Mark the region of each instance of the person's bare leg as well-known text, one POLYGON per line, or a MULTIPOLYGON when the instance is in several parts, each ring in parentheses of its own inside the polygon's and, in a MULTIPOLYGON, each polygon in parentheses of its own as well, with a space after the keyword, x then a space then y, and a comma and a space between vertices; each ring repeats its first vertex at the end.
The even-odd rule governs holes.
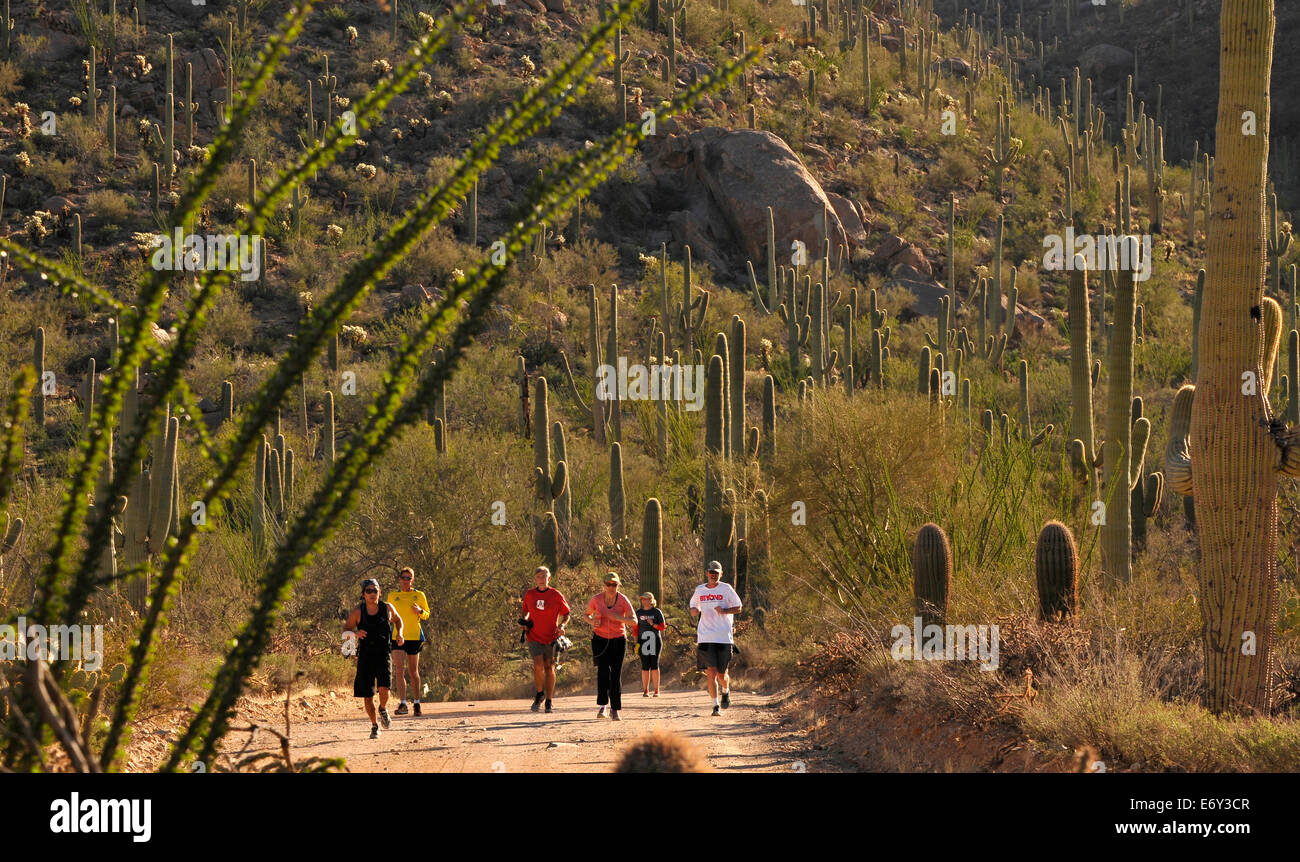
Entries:
POLYGON ((406 698, 406 684, 405 675, 407 654, 401 649, 392 651, 394 664, 395 684, 394 688, 398 696, 400 701, 404 702, 406 698))
POLYGON ((643 670, 642 674, 643 695, 649 693, 649 684, 652 672, 650 671, 643 670))
POLYGON ((543 692, 545 687, 546 672, 544 656, 534 656, 534 670, 535 692, 543 692))
POLYGON ((729 670, 722 672, 721 676, 722 690, 724 692, 729 692, 730 684, 729 670))
POLYGON ((379 708, 382 709, 386 708, 386 705, 389 698, 389 689, 385 687, 379 687, 379 708))
POLYGON ((650 672, 651 679, 653 686, 653 691, 655 695, 658 695, 660 686, 660 671, 656 669, 651 671, 650 672))
POLYGON ((545 697, 548 701, 552 699, 556 681, 554 659, 545 661, 545 697))
POLYGON ((708 691, 711 698, 718 698, 717 677, 717 673, 716 669, 711 667, 707 669, 708 679, 708 691))
POLYGON ((372 725, 377 723, 377 715, 373 695, 363 699, 363 705, 372 725))
POLYGON ((422 695, 422 690, 419 673, 419 654, 414 655, 408 655, 408 663, 411 680, 411 701, 414 703, 420 702, 422 695))

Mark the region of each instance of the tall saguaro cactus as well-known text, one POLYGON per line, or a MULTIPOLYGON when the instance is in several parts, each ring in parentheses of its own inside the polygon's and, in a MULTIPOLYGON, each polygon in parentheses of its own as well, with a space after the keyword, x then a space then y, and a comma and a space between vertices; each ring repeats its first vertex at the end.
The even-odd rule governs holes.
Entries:
POLYGON ((590 314, 588 332, 588 361, 593 379, 593 393, 591 406, 594 438, 597 445, 603 448, 606 444, 605 425, 605 409, 604 400, 600 398, 600 388, 602 356, 599 335, 599 302, 597 288, 591 283, 588 287, 589 310, 590 314))
POLYGON ((639 584, 641 591, 650 591, 658 599, 662 599, 663 565, 663 544, 662 509, 660 501, 656 498, 649 498, 644 511, 639 584))
MULTIPOLYGON (((1108 577, 1126 583, 1132 580, 1132 554, 1131 493, 1141 475, 1146 446, 1150 431, 1150 421, 1144 417, 1131 421, 1136 269, 1135 262, 1133 268, 1119 273, 1114 312, 1114 326, 1110 342, 1108 360, 1109 377, 1107 395, 1106 436, 1102 449, 1103 485, 1105 517, 1101 530, 1103 567, 1108 577)), ((1129 235, 1123 239, 1128 244, 1127 261, 1136 262, 1137 240, 1129 235)))
POLYGON ((1273 0, 1224 0, 1221 13, 1220 85, 1212 206, 1208 224, 1206 285, 1200 322, 1196 392, 1191 416, 1190 449, 1201 561, 1198 572, 1204 639, 1206 706, 1216 712, 1267 713, 1273 704, 1273 675, 1276 665, 1274 637, 1279 615, 1277 498, 1278 444, 1267 426, 1273 415, 1263 385, 1244 386, 1244 374, 1263 381, 1263 322, 1259 313, 1265 284, 1265 190, 1270 128, 1270 79, 1276 21, 1273 0), (1256 134, 1243 135, 1242 112, 1248 110, 1256 115, 1256 134))
POLYGON ((731 326, 731 336, 729 340, 728 375, 730 415, 729 419, 730 449, 733 458, 740 458, 745 448, 746 421, 745 416, 746 387, 745 380, 745 363, 747 346, 745 321, 738 315, 733 315, 731 326))
MULTIPOLYGON (((725 562, 733 546, 734 528, 732 513, 726 510, 722 483, 717 462, 726 456, 726 391, 724 379, 724 357, 716 352, 710 359, 707 371, 705 401, 706 434, 705 439, 706 454, 704 502, 705 516, 704 550, 705 562, 716 560, 725 562)), ((734 571, 726 573, 734 576, 734 571)))
POLYGON ((1084 257, 1075 255, 1069 284, 1068 315, 1070 342, 1071 408, 1071 440, 1070 447, 1076 473, 1093 487, 1096 482, 1095 467, 1097 456, 1092 400, 1093 396, 1089 301, 1087 276, 1084 257))
POLYGON ((534 435, 534 477, 538 496, 547 511, 553 510, 554 501, 564 493, 567 487, 567 463, 562 460, 558 461, 552 471, 549 431, 548 384, 545 377, 539 376, 535 380, 533 429, 534 435))
POLYGON ((626 537, 626 499, 621 444, 614 442, 610 450, 610 476, 608 497, 609 501, 611 524, 611 536, 617 540, 626 537))

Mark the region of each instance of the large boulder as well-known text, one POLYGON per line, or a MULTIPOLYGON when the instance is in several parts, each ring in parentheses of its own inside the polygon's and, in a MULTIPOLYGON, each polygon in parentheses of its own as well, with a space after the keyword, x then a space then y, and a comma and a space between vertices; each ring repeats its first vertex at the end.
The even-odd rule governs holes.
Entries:
POLYGON ((940 303, 942 297, 948 295, 948 290, 928 273, 924 273, 907 264, 898 264, 892 269, 890 277, 884 284, 885 289, 900 287, 908 289, 914 298, 904 313, 899 316, 904 320, 915 316, 938 317, 941 308, 940 303))
POLYGON ((932 276, 932 267, 921 250, 898 235, 888 234, 874 252, 872 262, 881 265, 888 271, 899 265, 905 265, 928 277, 932 276))
POLYGON ((1090 47, 1080 54, 1077 63, 1083 75, 1099 80, 1106 77, 1120 77, 1134 69, 1134 55, 1129 51, 1113 44, 1102 43, 1090 47))
POLYGON ((839 219, 845 231, 848 242, 853 246, 865 246, 868 239, 862 215, 859 209, 852 200, 842 195, 827 191, 826 195, 831 204, 835 214, 839 219))
POLYGON ((823 241, 829 234, 833 256, 849 253, 848 240, 842 223, 824 189, 782 139, 768 131, 704 128, 690 135, 690 163, 699 187, 706 191, 743 254, 757 264, 766 260, 767 206, 773 208, 778 262, 789 264, 795 241, 803 242, 809 261, 820 258, 823 241))

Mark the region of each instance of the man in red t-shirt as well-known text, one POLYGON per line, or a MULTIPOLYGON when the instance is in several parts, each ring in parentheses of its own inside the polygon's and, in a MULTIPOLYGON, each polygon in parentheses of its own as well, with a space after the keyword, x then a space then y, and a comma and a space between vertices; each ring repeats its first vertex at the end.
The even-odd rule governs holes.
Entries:
POLYGON ((536 587, 527 591, 523 599, 521 622, 527 626, 527 641, 529 652, 533 659, 536 695, 530 710, 538 712, 545 697, 545 712, 552 713, 552 700, 555 684, 555 664, 556 650, 555 641, 562 635, 570 615, 570 607, 561 591, 549 587, 550 571, 546 566, 539 566, 535 571, 536 587))

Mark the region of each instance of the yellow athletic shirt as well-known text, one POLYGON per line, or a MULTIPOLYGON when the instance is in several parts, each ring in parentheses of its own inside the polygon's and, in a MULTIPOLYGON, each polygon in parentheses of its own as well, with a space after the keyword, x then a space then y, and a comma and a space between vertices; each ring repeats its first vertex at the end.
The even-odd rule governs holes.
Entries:
POLYGON ((420 633, 420 621, 429 619, 429 605, 423 592, 419 590, 413 590, 405 591, 397 590, 389 593, 387 599, 395 608, 402 622, 402 637, 406 640, 418 640, 420 633), (417 603, 423 610, 423 614, 417 614, 413 608, 417 603))

